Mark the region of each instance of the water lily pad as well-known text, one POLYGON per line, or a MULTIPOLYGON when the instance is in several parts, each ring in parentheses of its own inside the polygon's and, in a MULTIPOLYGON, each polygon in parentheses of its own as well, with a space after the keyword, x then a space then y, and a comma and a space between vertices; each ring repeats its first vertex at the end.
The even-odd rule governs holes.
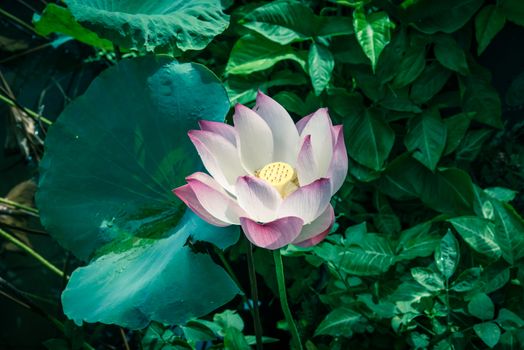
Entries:
POLYGON ((214 37, 224 31, 229 23, 229 17, 222 12, 222 6, 220 0, 194 0, 190 1, 180 0, 143 1, 139 0, 109 0, 105 1, 91 0, 65 0, 73 15, 82 25, 97 33, 100 37, 105 38, 124 48, 150 51, 163 50, 199 50, 205 48, 214 37))
POLYGON ((67 106, 47 135, 45 155, 41 163, 41 176, 37 198, 43 224, 55 239, 81 259, 91 259, 90 265, 74 271, 63 295, 64 312, 78 323, 82 321, 115 323, 132 328, 143 328, 151 319, 173 324, 183 322, 190 317, 204 315, 231 299, 239 291, 228 275, 206 255, 194 253, 187 241, 206 240, 222 248, 232 245, 238 238, 238 230, 216 228, 205 223, 186 210, 185 205, 171 193, 171 189, 184 184, 184 177, 201 167, 199 159, 187 137, 187 130, 196 128, 198 119, 223 120, 229 108, 226 92, 216 77, 203 66, 196 64, 180 64, 165 58, 145 57, 123 61, 102 73, 83 95, 67 106))

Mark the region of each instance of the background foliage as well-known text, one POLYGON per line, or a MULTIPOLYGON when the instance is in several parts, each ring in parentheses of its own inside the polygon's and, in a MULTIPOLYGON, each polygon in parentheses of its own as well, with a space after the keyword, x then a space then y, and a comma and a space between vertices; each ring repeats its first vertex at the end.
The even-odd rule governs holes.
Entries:
MULTIPOLYGON (((185 135, 201 119, 230 120, 229 103, 253 104, 258 89, 266 91, 298 118, 327 105, 335 124, 343 124, 350 163, 348 179, 333 201, 338 221, 326 241, 310 249, 284 249, 288 288, 299 329, 308 349, 516 349, 524 347, 524 218, 524 168, 524 50, 518 39, 524 37, 524 3, 519 0, 449 0, 217 1, 67 1, 52 3, 11 0, 0 5, 0 55, 2 112, 0 134, 5 150, 0 153, 0 229, 4 232, 0 254, 0 348, 36 348, 247 349, 254 341, 249 301, 238 289, 248 291, 245 243, 236 230, 215 229, 190 215, 169 191, 200 165, 185 135), (55 265, 56 272, 28 255, 28 247, 55 265), (38 181, 38 211, 32 209, 38 181)), ((267 251, 255 250, 266 349, 288 349, 288 334, 279 309, 271 256, 267 251)))

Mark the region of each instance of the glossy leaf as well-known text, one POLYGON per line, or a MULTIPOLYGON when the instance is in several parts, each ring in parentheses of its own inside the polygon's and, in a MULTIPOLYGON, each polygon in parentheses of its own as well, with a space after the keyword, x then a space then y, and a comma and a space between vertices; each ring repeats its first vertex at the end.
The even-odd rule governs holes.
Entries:
POLYGON ((501 252, 500 248, 495 239, 494 228, 494 224, 485 219, 473 216, 464 216, 455 218, 449 220, 455 229, 460 235, 474 250, 491 258, 496 259, 500 258, 501 252))
POLYGON ((394 23, 389 18, 386 12, 378 12, 366 15, 363 8, 357 8, 353 14, 353 25, 357 39, 364 52, 371 62, 372 70, 375 71, 377 63, 381 53, 386 45, 391 41, 391 31, 394 27, 394 23))
POLYGON ((346 135, 346 142, 349 155, 359 163, 374 170, 380 170, 383 166, 384 162, 387 158, 393 146, 395 134, 387 122, 384 121, 381 114, 377 110, 369 109, 359 115, 353 117, 349 122, 346 135))
POLYGON ((215 76, 203 66, 195 64, 179 64, 166 58, 143 57, 124 61, 102 73, 91 85, 85 94, 68 105, 47 135, 45 156, 41 163, 41 176, 37 198, 43 224, 58 242, 81 259, 93 258, 90 264, 74 271, 62 296, 65 314, 76 321, 115 323, 131 328, 142 328, 152 320, 168 323, 184 323, 188 318, 206 314, 231 299, 239 291, 229 276, 206 255, 194 253, 186 243, 204 239, 224 249, 238 239, 238 230, 221 229, 208 225, 194 215, 171 193, 171 189, 184 183, 184 177, 202 166, 186 134, 187 130, 197 127, 197 120, 204 117, 222 120, 230 107, 223 88, 215 76))
POLYGON ((84 26, 97 33, 100 37, 108 39, 117 45, 129 49, 155 51, 200 50, 206 47, 213 38, 224 31, 229 23, 229 17, 222 12, 222 6, 219 0, 195 0, 188 2, 183 0, 159 1, 149 3, 138 0, 110 0, 101 2, 97 0, 65 0, 74 17, 84 26))
POLYGON ((308 61, 308 69, 312 84, 316 95, 320 95, 327 86, 331 78, 334 67, 334 60, 332 55, 328 48, 321 44, 313 43, 310 47, 308 61))
POLYGON ((451 153, 456 150, 464 136, 471 122, 471 120, 475 113, 460 113, 443 120, 447 130, 446 145, 443 154, 447 155, 451 153))
POLYGON ((413 157, 422 163, 430 170, 434 171, 445 147, 447 132, 445 125, 442 121, 438 110, 432 109, 410 120, 408 124, 408 131, 404 140, 406 147, 413 157))
POLYGON ((456 239, 453 235, 449 229, 446 234, 442 239, 439 245, 437 245, 435 253, 435 262, 438 269, 448 280, 452 276, 457 268, 459 262, 460 252, 458 243, 456 239))
POLYGON ((439 291, 445 288, 445 282, 441 274, 432 270, 428 268, 422 268, 419 267, 411 269, 411 274, 414 279, 421 285, 425 287, 429 291, 434 292, 439 291))
POLYGON ((302 68, 306 68, 307 53, 299 52, 295 51, 290 45, 281 45, 268 40, 260 36, 248 34, 240 38, 235 44, 231 52, 229 60, 225 71, 230 74, 248 74, 270 68, 280 61, 285 60, 292 60, 298 63, 302 68))
POLYGON ((440 236, 430 232, 431 224, 429 221, 410 228, 401 232, 397 247, 397 261, 404 260, 410 260, 419 257, 426 257, 434 253, 436 247, 440 242, 440 236))
POLYGON ((396 75, 393 81, 393 85, 398 88, 406 86, 413 82, 422 72, 424 70, 426 63, 425 56, 426 52, 425 47, 421 46, 417 46, 410 49, 405 55, 400 63, 399 67, 395 67, 396 75))
POLYGON ((517 260, 524 257, 524 220, 510 205, 494 200, 490 202, 493 204, 495 228, 495 240, 501 248, 502 256, 508 263, 512 264, 517 260))
POLYGON ((474 290, 478 287, 480 281, 481 273, 481 268, 476 267, 470 268, 465 270, 460 274, 458 276, 453 282, 450 289, 456 292, 468 292, 474 290))
POLYGON ((489 4, 482 9, 477 15, 475 19, 475 32, 478 45, 477 50, 477 54, 480 55, 487 47, 495 36, 504 27, 506 18, 499 6, 489 4))
POLYGON ((33 15, 33 24, 37 33, 41 35, 46 36, 52 33, 58 33, 70 36, 79 41, 92 46, 107 50, 113 50, 113 45, 111 41, 105 39, 101 39, 97 34, 85 28, 78 23, 68 9, 54 4, 50 2, 45 8, 41 15, 33 15))

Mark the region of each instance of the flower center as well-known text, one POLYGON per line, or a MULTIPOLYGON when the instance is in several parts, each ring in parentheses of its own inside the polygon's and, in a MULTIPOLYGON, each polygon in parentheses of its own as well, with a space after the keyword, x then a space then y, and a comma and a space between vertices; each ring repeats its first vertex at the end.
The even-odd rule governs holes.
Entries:
POLYGON ((259 178, 264 180, 268 182, 280 193, 283 198, 295 191, 298 187, 298 180, 296 174, 294 170, 289 164, 282 162, 273 162, 275 163, 270 163, 264 166, 261 170, 257 171, 255 175, 259 178))

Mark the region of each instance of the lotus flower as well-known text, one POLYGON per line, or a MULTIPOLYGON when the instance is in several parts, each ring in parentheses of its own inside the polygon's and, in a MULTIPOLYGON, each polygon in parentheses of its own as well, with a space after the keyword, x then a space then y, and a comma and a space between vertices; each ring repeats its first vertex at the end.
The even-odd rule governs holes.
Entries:
POLYGON ((253 110, 237 103, 233 117, 234 127, 224 123, 208 121, 199 121, 200 130, 191 130, 188 134, 209 173, 197 172, 186 178, 187 184, 172 191, 199 216, 209 223, 218 226, 241 225, 246 237, 256 246, 274 250, 289 244, 312 246, 322 241, 329 232, 334 222, 334 211, 330 203, 331 197, 342 185, 347 173, 348 161, 344 140, 342 125, 333 126, 327 108, 322 108, 294 123, 287 111, 278 103, 259 91, 253 110))

